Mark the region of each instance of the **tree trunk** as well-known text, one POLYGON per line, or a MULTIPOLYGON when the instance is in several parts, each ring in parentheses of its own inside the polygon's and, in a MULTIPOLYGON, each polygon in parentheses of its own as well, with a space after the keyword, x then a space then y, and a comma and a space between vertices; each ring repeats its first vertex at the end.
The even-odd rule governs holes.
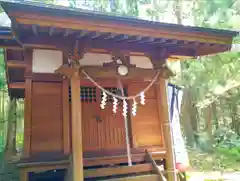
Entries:
POLYGON ((176 0, 175 3, 175 8, 174 6, 175 11, 175 15, 177 19, 177 24, 180 24, 181 26, 182 22, 182 11, 181 4, 181 0, 176 0))
POLYGON ((184 132, 186 137, 186 141, 188 146, 193 147, 195 146, 194 132, 192 127, 190 114, 188 113, 192 110, 189 110, 189 91, 188 89, 184 89, 183 92, 183 99, 181 115, 181 121, 183 125, 184 132))
POLYGON ((5 151, 5 156, 7 159, 11 159, 12 157, 16 155, 17 151, 16 150, 16 99, 11 99, 9 103, 8 118, 7 133, 7 137, 5 151))
POLYGON ((230 102, 230 109, 232 121, 231 126, 232 130, 234 131, 239 135, 240 135, 239 130, 239 125, 237 117, 237 104, 230 102))
POLYGON ((207 134, 207 138, 208 137, 206 141, 207 141, 207 150, 211 151, 213 147, 213 143, 214 141, 212 131, 212 112, 211 105, 207 107, 207 109, 206 107, 204 111, 205 125, 206 130, 205 128, 205 130, 207 134))
POLYGON ((211 106, 212 114, 212 120, 214 121, 213 123, 215 126, 217 130, 219 127, 218 121, 217 112, 216 102, 213 102, 211 106))

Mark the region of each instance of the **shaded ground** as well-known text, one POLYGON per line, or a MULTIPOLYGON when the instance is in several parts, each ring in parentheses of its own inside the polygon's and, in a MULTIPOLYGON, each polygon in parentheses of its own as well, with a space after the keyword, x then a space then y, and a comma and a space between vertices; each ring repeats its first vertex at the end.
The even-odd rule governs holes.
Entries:
POLYGON ((188 181, 240 181, 240 172, 231 172, 227 173, 215 172, 189 172, 188 175, 188 181))
POLYGON ((216 149, 215 151, 211 153, 201 152, 197 150, 193 150, 189 151, 189 154, 191 169, 188 173, 188 175, 189 181, 240 181, 240 155, 238 150, 224 149, 216 149))
POLYGON ((207 153, 199 152, 195 150, 196 151, 193 151, 189 152, 190 162, 190 164, 193 170, 196 171, 196 170, 202 172, 214 172, 212 171, 227 172, 240 172, 240 160, 239 156, 240 154, 231 154, 223 152, 225 151, 219 150, 221 151, 216 151, 213 153, 207 153))

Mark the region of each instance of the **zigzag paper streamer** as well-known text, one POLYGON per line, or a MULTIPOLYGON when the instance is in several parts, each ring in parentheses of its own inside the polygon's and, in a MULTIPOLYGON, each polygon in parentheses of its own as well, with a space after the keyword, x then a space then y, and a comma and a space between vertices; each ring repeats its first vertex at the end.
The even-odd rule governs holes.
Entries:
POLYGON ((123 100, 123 116, 126 117, 127 115, 127 110, 128 106, 126 100, 123 100))
POLYGON ((105 107, 107 99, 107 95, 104 91, 103 94, 103 95, 100 106, 102 108, 100 109, 105 109, 105 107))
POLYGON ((137 108, 137 103, 134 98, 132 108, 132 115, 135 116, 136 116, 137 108))
POLYGON ((145 105, 145 97, 144 92, 141 92, 140 97, 140 103, 143 105, 145 105))
POLYGON ((113 97, 113 112, 116 113, 117 111, 117 105, 118 101, 117 98, 113 97))

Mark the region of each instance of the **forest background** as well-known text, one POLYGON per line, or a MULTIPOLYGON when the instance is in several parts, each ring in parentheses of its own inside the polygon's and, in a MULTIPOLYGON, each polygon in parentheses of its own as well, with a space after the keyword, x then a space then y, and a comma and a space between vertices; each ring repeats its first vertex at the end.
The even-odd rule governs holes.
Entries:
MULTIPOLYGON (((197 58, 193 60, 186 60, 179 62, 169 62, 169 66, 176 72, 176 76, 169 81, 183 88, 183 100, 181 114, 181 123, 189 153, 192 169, 203 170, 219 170, 240 171, 240 52, 235 52, 231 51, 225 53, 197 58)), ((154 21, 187 25, 240 31, 240 0, 38 0, 38 2, 52 4, 57 4, 69 6, 75 8, 81 8, 104 12, 108 14, 115 14, 125 16, 131 16, 154 21)), ((21 150, 23 142, 23 111, 24 109, 23 100, 9 100, 6 83, 4 57, 3 50, 0 49, 0 152, 4 152, 7 155, 12 155, 21 150)), ((0 18, 1 24, 9 25, 8 19, 4 18, 4 13, 0 8, 0 18)), ((240 43, 240 37, 234 38, 234 44, 240 43)))

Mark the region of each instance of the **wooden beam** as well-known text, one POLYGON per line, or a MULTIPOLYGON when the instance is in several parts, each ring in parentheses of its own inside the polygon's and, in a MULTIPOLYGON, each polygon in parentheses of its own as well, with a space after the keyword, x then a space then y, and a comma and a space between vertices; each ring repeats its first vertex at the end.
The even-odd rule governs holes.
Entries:
MULTIPOLYGON (((91 78, 96 79, 115 79, 119 78, 123 80, 134 80, 151 81, 157 74, 158 70, 149 69, 135 68, 129 68, 129 72, 126 76, 122 76, 118 75, 117 70, 117 69, 111 67, 89 66, 85 66, 81 68, 80 72, 81 77, 85 77, 87 78, 85 74, 81 72, 81 70, 82 70, 88 74, 91 78)), ((63 65, 54 72, 56 73, 60 73, 64 72, 64 75, 68 75, 68 76, 72 74, 72 69, 67 65, 63 65)), ((165 77, 166 73, 167 75, 168 73, 167 69, 163 68, 164 69, 159 69, 160 73, 159 74, 160 77, 165 77)))
POLYGON ((12 83, 9 83, 9 88, 12 89, 25 89, 25 82, 16 82, 12 83))
POLYGON ((159 102, 159 106, 161 109, 161 118, 159 118, 163 121, 163 125, 164 143, 167 150, 166 155, 167 170, 168 180, 173 181, 177 181, 177 177, 175 165, 175 158, 174 154, 173 141, 172 134, 171 125, 169 117, 168 107, 167 92, 167 83, 165 79, 160 78, 159 81, 159 93, 158 97, 161 99, 157 102, 159 102))
POLYGON ((13 39, 13 36, 11 35, 0 35, 0 39, 9 39, 9 40, 13 39))
MULTIPOLYGON (((147 181, 145 180, 150 181, 159 181, 159 176, 157 175, 144 175, 140 176, 136 176, 126 177, 121 178, 109 179, 106 181, 147 181)), ((173 180, 168 180, 171 181, 173 180)))
POLYGON ((140 165, 136 165, 129 167, 130 166, 125 166, 109 168, 103 168, 93 169, 85 170, 84 173, 84 178, 104 177, 116 175, 132 174, 137 173, 143 173, 150 172, 154 169, 153 168, 151 164, 138 164, 140 165))
MULTIPOLYGON (((86 42, 86 47, 88 51, 92 49, 101 49, 106 51, 111 52, 117 49, 126 52, 139 52, 147 54, 152 53, 159 51, 157 47, 153 45, 147 45, 143 43, 130 43, 119 40, 114 40, 117 38, 105 40, 104 41, 97 38, 90 41, 86 42)), ((40 35, 37 37, 28 37, 22 40, 23 45, 27 47, 42 48, 44 48, 61 49, 60 45, 63 45, 70 41, 70 39, 58 38, 58 39, 53 37, 41 36, 40 35)), ((170 55, 187 56, 195 56, 195 50, 192 46, 186 47, 181 47, 177 45, 173 45, 175 46, 166 47, 166 48, 170 54, 170 55)), ((86 35, 84 34, 85 35, 81 35, 81 37, 86 35)))
POLYGON ((7 62, 7 67, 12 68, 26 68, 28 66, 26 62, 25 61, 11 60, 7 60, 6 64, 7 62))

